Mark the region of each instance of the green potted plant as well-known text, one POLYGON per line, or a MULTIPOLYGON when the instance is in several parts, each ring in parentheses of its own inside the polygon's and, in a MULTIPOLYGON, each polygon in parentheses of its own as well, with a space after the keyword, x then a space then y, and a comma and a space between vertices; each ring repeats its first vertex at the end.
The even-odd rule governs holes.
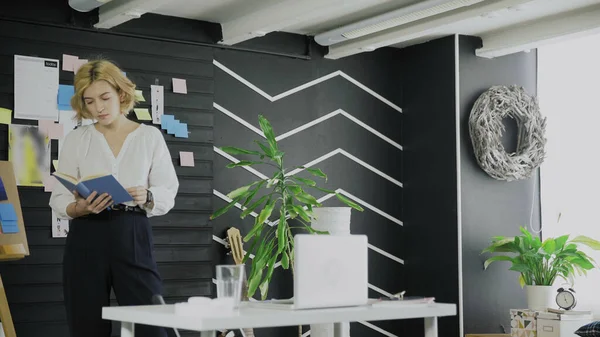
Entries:
POLYGON ((519 282, 521 286, 526 288, 529 309, 538 310, 555 306, 555 295, 553 287, 555 280, 559 277, 573 285, 575 275, 587 275, 587 271, 599 267, 593 259, 578 248, 582 244, 594 250, 600 250, 600 242, 582 235, 569 239, 570 235, 565 235, 554 238, 547 238, 542 242, 539 237, 532 235, 525 227, 520 227, 521 235, 513 237, 498 236, 493 238, 489 247, 485 248, 481 253, 509 253, 515 255, 496 255, 487 259, 484 264, 484 269, 488 268, 490 264, 496 261, 506 261, 511 263, 509 270, 519 272, 519 282))
POLYGON ((343 203, 356 210, 363 211, 362 207, 344 196, 334 191, 319 187, 314 180, 297 177, 286 173, 299 168, 305 170, 314 176, 327 180, 327 175, 318 168, 308 168, 300 166, 284 168, 284 159, 285 153, 280 150, 272 127, 265 117, 258 115, 260 127, 267 141, 267 144, 257 140, 253 141, 258 145, 259 150, 250 150, 229 146, 219 148, 224 152, 234 155, 249 155, 255 157, 255 160, 241 160, 236 163, 229 163, 226 168, 234 168, 243 166, 270 165, 275 169, 272 178, 258 180, 234 190, 227 195, 232 201, 212 214, 210 219, 214 219, 229 211, 237 203, 241 203, 243 210, 239 217, 243 219, 254 211, 258 214, 252 228, 244 237, 244 243, 253 240, 244 257, 244 263, 251 253, 255 255, 251 263, 251 270, 248 276, 248 296, 252 297, 259 288, 262 300, 266 299, 275 264, 279 261, 284 269, 288 269, 291 264, 293 270, 293 241, 292 228, 299 228, 314 234, 329 234, 325 231, 319 231, 313 228, 308 224, 314 219, 313 208, 323 206, 307 191, 314 189, 327 193, 334 194, 343 203), (279 214, 279 220, 276 225, 270 226, 268 219, 273 214, 279 214), (291 227, 287 219, 295 219, 300 226, 291 227), (261 189, 265 195, 259 196, 261 189))

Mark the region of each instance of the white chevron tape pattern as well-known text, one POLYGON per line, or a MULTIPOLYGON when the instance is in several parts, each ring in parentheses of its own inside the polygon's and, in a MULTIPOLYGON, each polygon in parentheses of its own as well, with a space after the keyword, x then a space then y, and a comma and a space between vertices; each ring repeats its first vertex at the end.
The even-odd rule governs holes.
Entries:
MULTIPOLYGON (((351 199, 360 203, 365 207, 389 219, 390 218, 399 221, 380 210, 367 203, 362 201, 356 197, 349 193, 341 189, 335 191, 342 194, 351 199)), ((392 260, 401 264, 404 264, 404 260, 389 253, 371 244, 368 244, 368 247, 372 250, 392 260)), ((232 199, 228 198, 225 194, 213 189, 213 194, 228 203, 232 201, 232 199)), ((334 196, 334 194, 328 194, 318 199, 319 202, 323 202, 334 196)), ((220 243, 225 246, 228 244, 223 240, 213 235, 213 240, 220 243)), ((278 224, 279 219, 269 222, 268 220, 264 222, 271 226, 278 224)), ((242 205, 236 202, 235 207, 243 211, 242 205)), ((257 217, 259 215, 253 211, 249 214, 253 217, 257 217)), ((252 255, 249 257, 254 258, 254 256, 252 255)))
MULTIPOLYGON (((278 136, 276 136, 276 140, 279 141, 298 133, 333 117, 340 115, 345 117, 367 130, 376 136, 402 151, 402 146, 360 120, 342 109, 338 109, 330 113, 278 136)), ((265 137, 261 130, 242 118, 236 115, 222 106, 215 102, 214 101, 213 107, 246 127, 260 136, 264 138, 265 137)))
POLYGON ((265 98, 272 102, 276 101, 310 87, 338 76, 342 77, 387 105, 399 112, 403 112, 401 108, 390 101, 386 99, 358 81, 345 73, 339 70, 306 83, 274 96, 268 94, 253 84, 219 62, 215 60, 212 61, 214 65, 251 89, 265 98))

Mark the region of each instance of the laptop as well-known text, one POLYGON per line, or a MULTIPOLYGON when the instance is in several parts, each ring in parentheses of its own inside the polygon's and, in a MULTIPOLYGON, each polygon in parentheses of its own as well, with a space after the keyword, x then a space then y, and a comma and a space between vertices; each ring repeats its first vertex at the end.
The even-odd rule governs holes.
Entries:
POLYGON ((331 235, 297 234, 294 238, 294 282, 293 287, 294 295, 292 299, 249 302, 250 306, 260 308, 296 310, 301 309, 327 308, 368 305, 368 240, 366 235, 331 235))

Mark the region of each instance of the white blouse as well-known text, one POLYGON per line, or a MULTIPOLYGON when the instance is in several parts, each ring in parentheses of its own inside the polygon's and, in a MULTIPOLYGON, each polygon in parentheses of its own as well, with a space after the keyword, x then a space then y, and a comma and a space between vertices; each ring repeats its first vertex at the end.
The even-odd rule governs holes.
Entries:
MULTIPOLYGON (((126 188, 137 186, 143 186, 152 192, 154 200, 154 205, 152 209, 144 207, 148 217, 164 215, 174 206, 175 198, 179 185, 169 150, 160 130, 154 127, 142 124, 127 136, 116 159, 103 134, 97 130, 93 124, 79 127, 67 134, 63 141, 61 152, 59 157, 57 171, 79 178, 100 174, 111 174, 126 188)), ((50 205, 59 218, 72 219, 65 210, 69 204, 76 201, 74 195, 58 182, 54 187, 50 199, 50 205)), ((125 205, 135 206, 135 202, 131 201, 125 205)))

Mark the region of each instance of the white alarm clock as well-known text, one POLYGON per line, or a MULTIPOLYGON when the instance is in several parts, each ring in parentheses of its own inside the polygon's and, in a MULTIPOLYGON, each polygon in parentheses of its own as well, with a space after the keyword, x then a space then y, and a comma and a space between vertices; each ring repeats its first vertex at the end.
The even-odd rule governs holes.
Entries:
POLYGON ((566 289, 561 287, 557 290, 558 292, 556 296, 556 302, 559 307, 565 310, 570 310, 574 308, 575 308, 577 301, 576 302, 575 292, 572 288, 568 288, 566 289))

